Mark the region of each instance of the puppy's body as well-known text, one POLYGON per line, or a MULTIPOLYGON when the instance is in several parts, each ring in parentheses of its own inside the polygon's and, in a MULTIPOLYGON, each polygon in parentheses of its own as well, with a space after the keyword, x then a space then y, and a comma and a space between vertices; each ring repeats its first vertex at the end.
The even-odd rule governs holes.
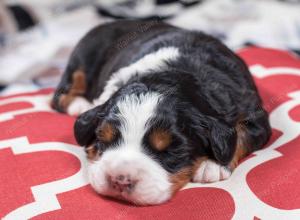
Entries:
POLYGON ((240 159, 253 151, 261 148, 269 140, 270 130, 267 114, 261 106, 261 100, 245 63, 219 41, 202 33, 184 30, 157 21, 119 21, 95 28, 80 41, 72 55, 65 73, 53 99, 53 106, 60 111, 75 115, 83 113, 77 120, 75 127, 75 136, 79 144, 85 146, 91 162, 90 169, 91 184, 101 194, 118 197, 140 204, 157 204, 165 201, 191 179, 197 182, 212 182, 228 178, 240 159))

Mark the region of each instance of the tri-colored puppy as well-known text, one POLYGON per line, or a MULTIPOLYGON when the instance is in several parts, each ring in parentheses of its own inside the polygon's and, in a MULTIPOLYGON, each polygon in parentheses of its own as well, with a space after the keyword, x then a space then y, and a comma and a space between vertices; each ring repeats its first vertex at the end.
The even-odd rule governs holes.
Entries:
POLYGON ((203 33, 185 30, 157 21, 117 21, 94 28, 80 41, 74 51, 53 99, 53 107, 59 111, 74 115, 79 115, 74 128, 75 136, 78 143, 85 147, 90 164, 88 170, 91 184, 98 193, 126 200, 141 205, 157 204, 165 202, 189 181, 204 183, 228 179, 239 160, 255 150, 260 149, 268 141, 271 132, 266 111, 261 107, 262 103, 248 69, 244 62, 218 40, 203 33))

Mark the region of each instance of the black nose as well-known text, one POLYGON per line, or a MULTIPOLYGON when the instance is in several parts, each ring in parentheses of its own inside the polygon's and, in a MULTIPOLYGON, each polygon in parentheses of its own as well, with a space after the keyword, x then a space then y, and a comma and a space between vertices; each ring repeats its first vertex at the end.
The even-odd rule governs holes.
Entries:
POLYGON ((136 182, 131 180, 132 179, 128 176, 123 175, 119 175, 115 177, 112 177, 111 180, 111 184, 112 188, 121 192, 125 191, 128 192, 132 191, 132 190, 134 187, 136 182))

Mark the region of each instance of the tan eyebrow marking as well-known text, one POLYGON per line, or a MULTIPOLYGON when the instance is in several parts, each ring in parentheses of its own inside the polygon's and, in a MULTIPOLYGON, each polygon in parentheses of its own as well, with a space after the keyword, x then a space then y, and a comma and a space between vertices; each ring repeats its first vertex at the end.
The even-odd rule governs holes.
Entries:
POLYGON ((157 150, 162 151, 166 149, 171 143, 172 141, 172 137, 169 131, 168 131, 161 129, 156 129, 152 131, 149 137, 150 144, 157 150))
POLYGON ((114 140, 116 133, 116 131, 114 127, 109 123, 104 123, 106 124, 102 125, 100 129, 98 134, 99 140, 104 142, 106 143, 110 143, 114 140))

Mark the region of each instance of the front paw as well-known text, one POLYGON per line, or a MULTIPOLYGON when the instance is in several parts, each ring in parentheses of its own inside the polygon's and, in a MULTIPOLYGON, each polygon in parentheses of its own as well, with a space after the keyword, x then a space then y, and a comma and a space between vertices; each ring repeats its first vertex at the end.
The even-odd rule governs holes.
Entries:
POLYGON ((71 102, 67 108, 67 113, 72 116, 78 116, 84 112, 85 112, 89 110, 94 107, 88 100, 82 97, 76 96, 72 102, 71 102))
POLYGON ((212 160, 207 159, 202 162, 196 171, 193 177, 193 182, 202 183, 210 183, 227 179, 230 177, 232 172, 231 173, 230 169, 224 166, 223 166, 212 160))

